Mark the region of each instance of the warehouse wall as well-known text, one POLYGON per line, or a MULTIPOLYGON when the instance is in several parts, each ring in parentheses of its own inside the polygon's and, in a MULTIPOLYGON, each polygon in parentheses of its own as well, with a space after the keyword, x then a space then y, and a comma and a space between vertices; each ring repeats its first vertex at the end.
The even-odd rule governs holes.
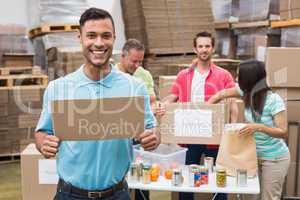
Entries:
MULTIPOLYGON (((0 24, 17 24, 21 25, 28 26, 28 16, 30 16, 27 12, 27 1, 25 0, 10 0, 8 1, 3 1, 1 2, 0 11, 0 24)), ((115 44, 115 48, 116 50, 120 50, 125 41, 124 26, 123 20, 122 17, 120 0, 101 1, 97 0, 87 0, 90 6, 101 8, 102 8, 109 11, 112 15, 115 21, 117 38, 115 44)))

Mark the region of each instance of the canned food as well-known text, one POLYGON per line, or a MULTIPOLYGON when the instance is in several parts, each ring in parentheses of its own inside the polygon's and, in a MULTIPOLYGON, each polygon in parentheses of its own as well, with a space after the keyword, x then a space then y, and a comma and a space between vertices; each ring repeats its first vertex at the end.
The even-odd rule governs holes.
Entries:
POLYGON ((143 182, 144 184, 148 184, 151 183, 151 172, 150 174, 151 170, 151 166, 149 165, 144 165, 143 168, 143 182))
POLYGON ((207 169, 208 167, 209 173, 211 173, 213 172, 214 162, 214 158, 212 157, 205 157, 204 160, 204 165, 207 169))
POLYGON ((244 187, 248 186, 247 185, 247 170, 239 169, 236 171, 236 180, 237 186, 244 187))
POLYGON ((201 184, 201 174, 199 170, 198 172, 194 172, 194 187, 199 187, 201 184))
POLYGON ((132 163, 130 169, 130 180, 134 182, 138 182, 139 180, 138 168, 138 164, 136 163, 132 163))
POLYGON ((188 171, 188 182, 190 187, 194 187, 195 186, 195 182, 194 173, 199 171, 199 169, 197 165, 189 165, 188 168, 189 166, 188 171))
POLYGON ((208 170, 209 172, 208 168, 204 167, 202 167, 200 168, 201 178, 201 184, 208 184, 209 180, 209 175, 208 170))
POLYGON ((171 184, 172 182, 172 186, 181 186, 183 181, 182 173, 181 170, 177 169, 173 169, 172 179, 171 184))
POLYGON ((218 169, 216 173, 216 183, 217 187, 226 187, 227 180, 226 179, 226 170, 222 169, 218 169))

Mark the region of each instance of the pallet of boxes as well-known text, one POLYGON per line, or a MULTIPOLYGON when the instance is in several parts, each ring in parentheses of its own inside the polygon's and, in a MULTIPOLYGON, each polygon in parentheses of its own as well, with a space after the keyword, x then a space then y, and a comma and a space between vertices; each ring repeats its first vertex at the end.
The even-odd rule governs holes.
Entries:
POLYGON ((48 83, 48 77, 42 73, 40 66, 33 66, 33 55, 29 54, 25 54, 17 53, 19 54, 5 53, 3 56, 3 66, 0 67, 0 110, 1 108, 0 117, 0 132, 1 130, 0 156, 9 158, 15 155, 20 155, 23 148, 34 140, 33 132, 38 120, 42 106, 42 99, 44 90, 48 83))

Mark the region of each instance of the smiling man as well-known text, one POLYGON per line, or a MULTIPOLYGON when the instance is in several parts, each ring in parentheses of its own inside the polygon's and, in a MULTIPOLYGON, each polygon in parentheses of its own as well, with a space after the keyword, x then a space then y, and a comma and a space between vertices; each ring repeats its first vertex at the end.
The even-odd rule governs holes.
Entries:
POLYGON ((144 96, 145 102, 145 131, 138 136, 138 139, 145 150, 153 150, 160 144, 160 137, 156 127, 156 122, 150 107, 150 101, 145 86, 130 76, 121 72, 113 65, 109 64, 109 60, 112 54, 113 46, 115 39, 115 30, 113 20, 110 14, 102 9, 90 8, 83 13, 80 19, 80 30, 78 36, 82 46, 85 62, 78 70, 66 76, 50 82, 45 92, 44 96, 43 109, 37 126, 35 135, 36 139, 36 145, 40 152, 47 158, 53 157, 57 154, 57 168, 59 179, 55 200, 65 200, 76 199, 80 200, 93 199, 130 199, 128 192, 127 184, 124 178, 129 168, 132 157, 132 143, 131 139, 119 139, 100 141, 60 141, 58 137, 54 136, 54 132, 52 124, 50 102, 54 100, 73 99, 96 99, 118 97, 125 97, 144 96))

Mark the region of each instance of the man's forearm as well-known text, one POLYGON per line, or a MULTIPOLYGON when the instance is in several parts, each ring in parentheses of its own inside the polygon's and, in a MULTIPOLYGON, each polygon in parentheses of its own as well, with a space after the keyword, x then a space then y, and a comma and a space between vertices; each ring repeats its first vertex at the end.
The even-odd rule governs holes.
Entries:
POLYGON ((233 123, 237 123, 238 119, 238 115, 240 111, 238 110, 238 106, 236 102, 235 103, 235 99, 231 99, 230 104, 230 122, 233 123))

